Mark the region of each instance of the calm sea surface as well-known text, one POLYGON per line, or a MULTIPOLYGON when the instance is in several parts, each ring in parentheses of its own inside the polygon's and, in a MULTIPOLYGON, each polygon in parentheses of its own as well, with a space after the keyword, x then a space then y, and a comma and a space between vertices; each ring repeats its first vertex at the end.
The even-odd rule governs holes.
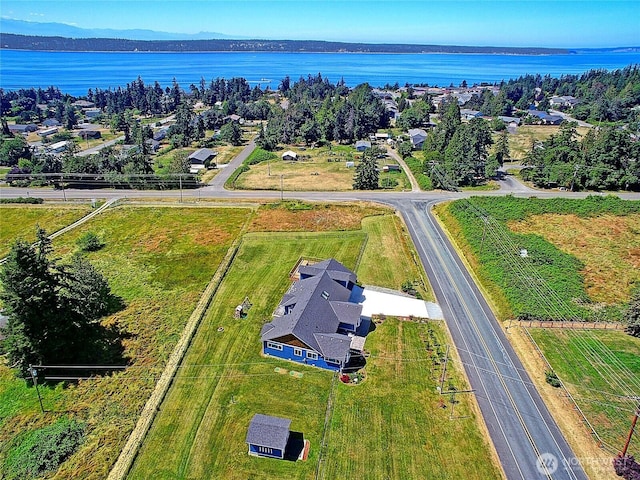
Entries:
POLYGON ((302 75, 321 73, 335 83, 343 78, 350 87, 367 81, 373 86, 381 86, 387 83, 426 83, 440 86, 457 85, 464 79, 470 84, 477 82, 498 82, 529 73, 555 76, 581 73, 594 68, 615 69, 632 64, 640 64, 640 53, 583 53, 567 55, 533 56, 511 55, 423 54, 364 54, 246 53, 92 53, 23 51, 0 50, 0 87, 11 90, 20 88, 58 86, 63 92, 78 95, 85 95, 89 88, 104 88, 123 86, 140 76, 147 84, 158 80, 163 87, 169 85, 174 77, 185 90, 192 83, 197 84, 203 76, 207 82, 218 77, 242 77, 263 87, 277 88, 281 79, 288 75, 295 81, 302 75))

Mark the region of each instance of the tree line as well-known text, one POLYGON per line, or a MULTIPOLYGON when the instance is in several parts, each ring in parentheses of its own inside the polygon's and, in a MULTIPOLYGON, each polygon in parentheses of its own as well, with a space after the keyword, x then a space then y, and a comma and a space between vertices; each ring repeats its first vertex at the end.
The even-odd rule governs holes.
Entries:
POLYGON ((545 188, 558 186, 572 190, 640 190, 640 143, 632 140, 628 131, 610 127, 591 130, 579 141, 574 123, 562 123, 559 132, 540 143, 533 144, 522 163, 526 166, 521 172, 524 179, 531 181, 537 186, 545 188))
POLYGON ((262 40, 258 39, 244 40, 217 39, 197 40, 140 40, 97 38, 67 38, 63 37, 23 35, 0 32, 0 44, 2 48, 20 50, 77 51, 172 52, 278 52, 373 53, 467 53, 532 55, 549 54, 568 54, 569 50, 558 48, 530 47, 502 47, 396 44, 379 44, 336 42, 311 40, 262 40))

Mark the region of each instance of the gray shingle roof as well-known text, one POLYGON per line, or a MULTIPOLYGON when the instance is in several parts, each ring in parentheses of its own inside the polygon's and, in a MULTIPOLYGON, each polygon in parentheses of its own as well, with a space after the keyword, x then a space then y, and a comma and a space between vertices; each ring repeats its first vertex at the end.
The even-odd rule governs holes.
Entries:
POLYGON ((204 162, 213 158, 218 154, 214 151, 207 148, 202 148, 189 155, 188 159, 193 163, 194 161, 199 162, 204 162))
POLYGON ((356 282, 355 274, 338 262, 332 259, 309 266, 300 267, 301 280, 294 282, 276 310, 276 318, 262 327, 261 336, 262 341, 274 340, 290 335, 294 336, 308 347, 318 352, 325 358, 345 361, 348 355, 350 342, 349 336, 337 333, 340 322, 357 325, 363 306, 349 302, 351 291, 335 280, 356 282))
POLYGON ((289 436, 289 428, 291 423, 290 419, 259 414, 255 414, 250 422, 246 438, 247 444, 257 445, 270 448, 278 449, 284 452, 289 436))

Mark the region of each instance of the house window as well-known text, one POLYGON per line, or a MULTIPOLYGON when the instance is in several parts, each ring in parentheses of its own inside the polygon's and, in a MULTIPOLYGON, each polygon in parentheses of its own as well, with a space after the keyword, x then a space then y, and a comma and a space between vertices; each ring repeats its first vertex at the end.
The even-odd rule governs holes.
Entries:
POLYGON ((297 356, 302 356, 302 349, 300 348, 294 348, 294 355, 297 356))
POLYGON ((306 357, 312 360, 317 360, 318 358, 318 354, 314 352, 308 351, 306 353, 306 357))
POLYGON ((260 453, 269 454, 273 454, 273 449, 271 448, 260 446, 259 447, 258 446, 259 450, 260 453))
POLYGON ((323 299, 328 300, 329 296, 330 296, 328 292, 325 290, 323 290, 321 295, 323 299))
POLYGON ((272 342, 267 342, 267 348, 275 350, 283 351, 283 345, 278 343, 272 342))

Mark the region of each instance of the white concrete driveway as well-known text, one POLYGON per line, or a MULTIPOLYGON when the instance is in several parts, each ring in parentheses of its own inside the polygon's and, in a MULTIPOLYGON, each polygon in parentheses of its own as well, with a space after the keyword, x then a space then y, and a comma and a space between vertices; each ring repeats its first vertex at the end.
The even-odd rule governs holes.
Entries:
POLYGON ((428 302, 410 297, 389 290, 366 286, 361 290, 359 299, 352 294, 352 300, 362 304, 363 308, 361 316, 370 318, 374 314, 383 314, 389 316, 408 317, 410 316, 422 318, 441 319, 443 318, 442 312, 439 306, 432 302, 428 302))

